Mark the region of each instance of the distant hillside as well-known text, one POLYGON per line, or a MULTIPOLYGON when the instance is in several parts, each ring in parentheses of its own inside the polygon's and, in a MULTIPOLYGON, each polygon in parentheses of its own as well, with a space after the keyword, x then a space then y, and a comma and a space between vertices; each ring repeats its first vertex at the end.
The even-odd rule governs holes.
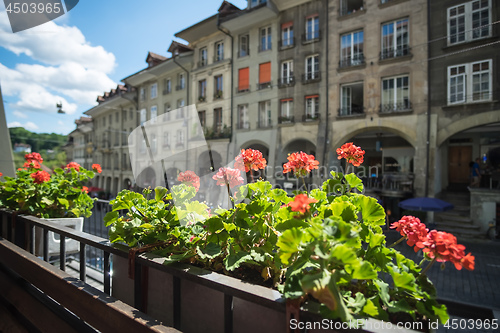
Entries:
POLYGON ((14 128, 9 128, 10 135, 12 146, 16 143, 25 143, 31 145, 32 151, 37 152, 44 150, 57 150, 65 144, 67 140, 67 136, 57 134, 53 133, 49 134, 45 133, 34 133, 27 130, 21 127, 16 127, 14 128))

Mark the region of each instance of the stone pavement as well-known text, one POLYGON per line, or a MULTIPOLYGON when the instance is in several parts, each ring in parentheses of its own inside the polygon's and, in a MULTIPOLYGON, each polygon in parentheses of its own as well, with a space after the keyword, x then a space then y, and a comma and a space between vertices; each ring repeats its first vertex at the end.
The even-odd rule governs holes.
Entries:
MULTIPOLYGON (((493 241, 485 239, 478 239, 458 238, 458 243, 463 244, 466 248, 466 254, 470 252, 475 256, 475 267, 474 271, 460 270, 455 269, 454 265, 450 263, 446 263, 444 271, 439 263, 435 263, 427 273, 430 279, 434 284, 437 290, 438 298, 445 300, 449 300, 497 310, 497 316, 500 312, 500 240, 493 241)), ((422 260, 422 252, 416 253, 404 242, 403 242, 394 247, 398 250, 418 263, 422 260)), ((498 332, 499 330, 447 330, 442 327, 437 332, 498 332)), ((387 233, 387 244, 389 245, 396 240, 400 238, 399 234, 393 231, 387 233)), ((500 323, 500 317, 498 321, 500 323)))

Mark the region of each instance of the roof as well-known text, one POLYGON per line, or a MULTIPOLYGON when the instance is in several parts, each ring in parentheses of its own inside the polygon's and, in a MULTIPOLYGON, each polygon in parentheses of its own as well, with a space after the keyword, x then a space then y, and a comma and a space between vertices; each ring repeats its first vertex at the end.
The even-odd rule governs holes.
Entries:
POLYGON ((127 85, 123 85, 119 84, 116 89, 111 89, 111 91, 109 92, 104 92, 102 96, 97 96, 97 101, 99 104, 117 95, 121 95, 123 93, 135 91, 135 88, 127 85))
POLYGON ((148 53, 146 60, 147 64, 148 62, 148 67, 152 67, 157 65, 163 62, 164 61, 168 60, 168 58, 152 52, 148 52, 148 53))
POLYGON ((175 51, 179 51, 176 53, 181 53, 188 52, 193 50, 190 46, 180 43, 181 42, 172 41, 172 42, 168 50, 168 52, 170 52, 175 55, 175 51))

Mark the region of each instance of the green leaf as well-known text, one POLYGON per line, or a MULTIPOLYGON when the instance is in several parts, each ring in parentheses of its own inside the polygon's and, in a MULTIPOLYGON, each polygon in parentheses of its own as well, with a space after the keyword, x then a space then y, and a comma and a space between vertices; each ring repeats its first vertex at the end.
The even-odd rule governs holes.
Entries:
POLYGON ((440 305, 438 306, 432 306, 432 308, 435 314, 436 315, 438 316, 442 324, 446 323, 449 319, 450 318, 447 312, 447 309, 445 305, 440 305))
POLYGON ((159 186, 155 188, 155 199, 157 202, 162 201, 163 197, 167 194, 168 191, 169 190, 163 187, 159 186))
POLYGON ((280 259, 284 264, 288 264, 288 260, 291 256, 293 254, 298 251, 300 242, 301 242, 303 235, 302 231, 296 228, 292 228, 284 231, 278 240, 277 245, 280 249, 280 259))
POLYGON ((365 304, 362 310, 363 312, 372 317, 374 317, 378 316, 379 312, 379 309, 374 303, 371 299, 367 299, 365 304))
POLYGON ((254 260, 253 259, 249 252, 241 251, 239 253, 233 254, 228 255, 224 260, 224 262, 225 266, 228 271, 232 271, 240 267, 240 265, 246 262, 250 262, 254 260))
POLYGON ((370 240, 369 244, 371 248, 373 248, 380 245, 384 242, 385 238, 385 235, 383 234, 375 234, 373 233, 370 238, 370 240))
POLYGON ((198 255, 203 259, 212 259, 218 256, 222 253, 222 248, 217 244, 209 242, 206 247, 198 246, 197 246, 196 250, 198 255))
POLYGON ((119 213, 117 211, 114 211, 107 213, 104 218, 105 226, 107 227, 116 222, 116 221, 119 217, 119 213))
POLYGON ((47 198, 48 197, 43 197, 41 200, 41 202, 45 203, 45 204, 50 206, 51 205, 55 202, 54 201, 47 198))
POLYGON ((377 225, 385 225, 385 216, 386 218, 385 212, 382 206, 376 202, 378 201, 372 197, 362 196, 358 196, 357 201, 361 210, 363 221, 370 224, 377 225))
POLYGON ((355 174, 351 173, 352 174, 348 174, 344 177, 347 182, 351 188, 355 188, 361 192, 363 191, 364 187, 364 186, 360 178, 358 178, 355 174))
POLYGON ((368 262, 367 261, 363 261, 363 263, 359 266, 355 266, 353 270, 352 277, 355 279, 365 280, 376 279, 378 276, 372 265, 368 262))
POLYGON ((281 232, 287 230, 287 229, 298 228, 305 228, 309 226, 309 224, 303 220, 295 219, 290 219, 276 225, 275 228, 276 230, 281 232))
POLYGON ((389 285, 383 281, 379 279, 377 279, 373 281, 375 285, 379 292, 378 294, 383 303, 387 306, 390 304, 389 285))
POLYGON ((350 247, 344 244, 336 244, 331 250, 331 254, 330 254, 332 258, 335 258, 340 262, 347 265, 355 265, 359 264, 359 259, 356 254, 354 250, 350 247))
POLYGON ((398 288, 402 288, 411 291, 416 292, 415 283, 415 278, 411 273, 403 272, 399 273, 394 270, 391 270, 391 277, 392 275, 394 281, 394 285, 398 288))
POLYGON ((365 297, 361 292, 357 292, 355 298, 349 297, 347 298, 346 305, 350 308, 351 308, 354 313, 359 313, 364 307, 367 302, 366 298, 365 297))
POLYGON ((59 200, 57 201, 67 209, 69 209, 69 201, 67 199, 61 198, 56 199, 59 200))

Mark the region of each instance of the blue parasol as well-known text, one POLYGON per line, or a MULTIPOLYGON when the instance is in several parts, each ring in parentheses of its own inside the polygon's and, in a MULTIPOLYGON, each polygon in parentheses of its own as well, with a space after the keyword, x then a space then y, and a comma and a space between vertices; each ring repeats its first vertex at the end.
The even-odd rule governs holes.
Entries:
POLYGON ((450 203, 436 198, 422 197, 416 197, 418 198, 413 198, 402 201, 399 203, 399 207, 407 210, 420 211, 429 211, 440 212, 449 210, 455 207, 450 203))

